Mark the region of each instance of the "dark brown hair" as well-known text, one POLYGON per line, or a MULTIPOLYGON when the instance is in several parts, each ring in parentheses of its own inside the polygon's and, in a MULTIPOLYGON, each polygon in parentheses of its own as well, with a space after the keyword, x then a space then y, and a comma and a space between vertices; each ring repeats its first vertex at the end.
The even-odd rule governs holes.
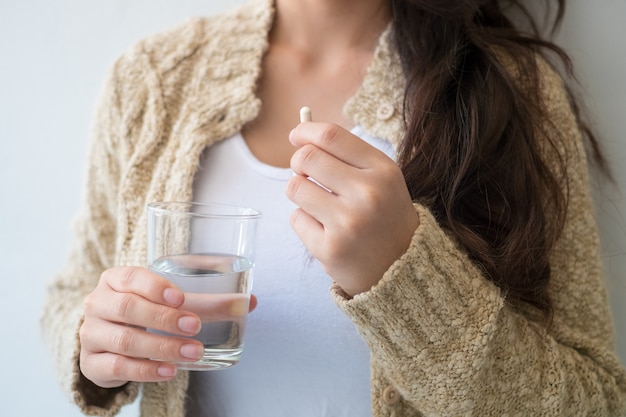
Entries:
MULTIPOLYGON (((563 50, 540 36, 538 27, 520 1, 474 0, 391 0, 395 39, 407 81, 405 100, 406 131, 399 159, 412 198, 429 206, 439 223, 450 232, 483 270, 486 277, 502 289, 510 303, 535 306, 548 323, 551 317, 552 308, 547 289, 550 276, 549 254, 562 229, 568 204, 568 189, 563 166, 556 170, 548 168, 540 153, 540 139, 557 149, 559 138, 543 135, 546 124, 540 98, 537 56, 556 57, 571 76, 571 62, 563 50), (505 7, 516 8, 525 19, 529 29, 526 33, 515 26, 505 13, 505 7), (519 75, 513 76, 510 65, 503 65, 503 58, 512 61, 519 75)), ((607 168, 595 137, 582 121, 576 102, 570 93, 571 105, 594 158, 601 167, 607 168)), ((556 29, 563 15, 565 0, 558 0, 552 30, 556 29)), ((565 155, 560 162, 565 165, 565 155)))

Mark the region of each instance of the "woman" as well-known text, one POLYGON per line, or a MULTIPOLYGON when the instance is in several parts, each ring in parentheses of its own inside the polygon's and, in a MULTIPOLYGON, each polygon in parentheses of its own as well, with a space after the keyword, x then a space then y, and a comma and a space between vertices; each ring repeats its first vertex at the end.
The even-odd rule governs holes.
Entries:
POLYGON ((619 415, 626 410, 626 375, 613 351, 611 321, 603 284, 589 190, 583 137, 603 167, 596 141, 583 126, 560 79, 542 57, 546 50, 566 58, 554 45, 514 30, 497 1, 362 0, 358 1, 258 0, 224 16, 197 20, 142 41, 116 62, 99 103, 89 164, 89 187, 77 224, 77 241, 69 263, 51 288, 43 326, 55 352, 62 381, 85 414, 112 415, 135 398, 142 383, 142 415, 153 416, 326 415, 418 416, 461 415, 619 415), (200 330, 199 318, 179 308, 185 296, 165 280, 142 268, 146 253, 145 203, 160 201, 224 201, 261 208, 265 229, 255 273, 255 290, 260 304, 251 315, 243 361, 232 369, 209 373, 178 372, 171 362, 197 359, 201 346, 188 339, 145 333, 146 326, 189 337, 200 330), (305 104, 312 108, 315 121, 297 125, 298 109, 305 104), (332 279, 331 302, 325 290, 332 279))

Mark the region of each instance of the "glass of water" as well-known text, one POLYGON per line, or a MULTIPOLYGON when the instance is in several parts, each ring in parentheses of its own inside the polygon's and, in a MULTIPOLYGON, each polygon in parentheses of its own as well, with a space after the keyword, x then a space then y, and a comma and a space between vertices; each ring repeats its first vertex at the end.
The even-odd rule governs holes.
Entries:
POLYGON ((243 350, 243 341, 252 285, 252 271, 254 263, 256 231, 261 214, 256 209, 218 204, 202 204, 190 202, 158 202, 147 205, 148 231, 148 268, 166 278, 184 292, 185 300, 182 309, 193 312, 199 316, 202 322, 201 331, 194 338, 204 344, 204 356, 198 361, 177 363, 178 369, 195 370, 210 370, 223 369, 238 363, 243 350))

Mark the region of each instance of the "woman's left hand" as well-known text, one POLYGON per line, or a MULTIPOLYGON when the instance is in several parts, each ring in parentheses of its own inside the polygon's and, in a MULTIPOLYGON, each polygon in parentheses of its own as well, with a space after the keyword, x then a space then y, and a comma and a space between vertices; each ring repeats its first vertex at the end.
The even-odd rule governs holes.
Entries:
POLYGON ((419 221, 400 168, 385 154, 339 126, 327 123, 307 122, 297 126, 290 134, 290 142, 299 148, 291 158, 291 167, 296 175, 289 181, 286 192, 288 198, 300 207, 291 215, 291 225, 311 254, 320 261, 325 270, 346 293, 351 296, 367 291, 377 284, 385 272, 407 249, 419 221), (309 179, 311 178, 323 185, 328 191, 309 179))

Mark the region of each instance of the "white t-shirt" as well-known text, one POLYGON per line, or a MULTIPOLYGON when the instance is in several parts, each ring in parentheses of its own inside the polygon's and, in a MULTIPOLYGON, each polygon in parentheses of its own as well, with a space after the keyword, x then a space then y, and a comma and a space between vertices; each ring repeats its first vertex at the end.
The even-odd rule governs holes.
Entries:
MULTIPOLYGON (((283 417, 314 417, 371 416, 369 351, 353 324, 336 306, 329 295, 331 279, 311 256, 290 227, 289 218, 296 206, 285 197, 285 187, 292 174, 291 169, 270 166, 257 160, 247 146, 242 136, 238 134, 206 149, 194 182, 193 199, 198 202, 214 202, 254 207, 262 212, 253 280, 253 292, 258 298, 258 306, 249 316, 244 339, 245 347, 240 363, 228 369, 216 371, 191 372, 187 416, 236 417, 264 416, 283 417)), ((368 135, 357 126, 352 132, 394 158, 394 150, 388 142, 368 135)))

